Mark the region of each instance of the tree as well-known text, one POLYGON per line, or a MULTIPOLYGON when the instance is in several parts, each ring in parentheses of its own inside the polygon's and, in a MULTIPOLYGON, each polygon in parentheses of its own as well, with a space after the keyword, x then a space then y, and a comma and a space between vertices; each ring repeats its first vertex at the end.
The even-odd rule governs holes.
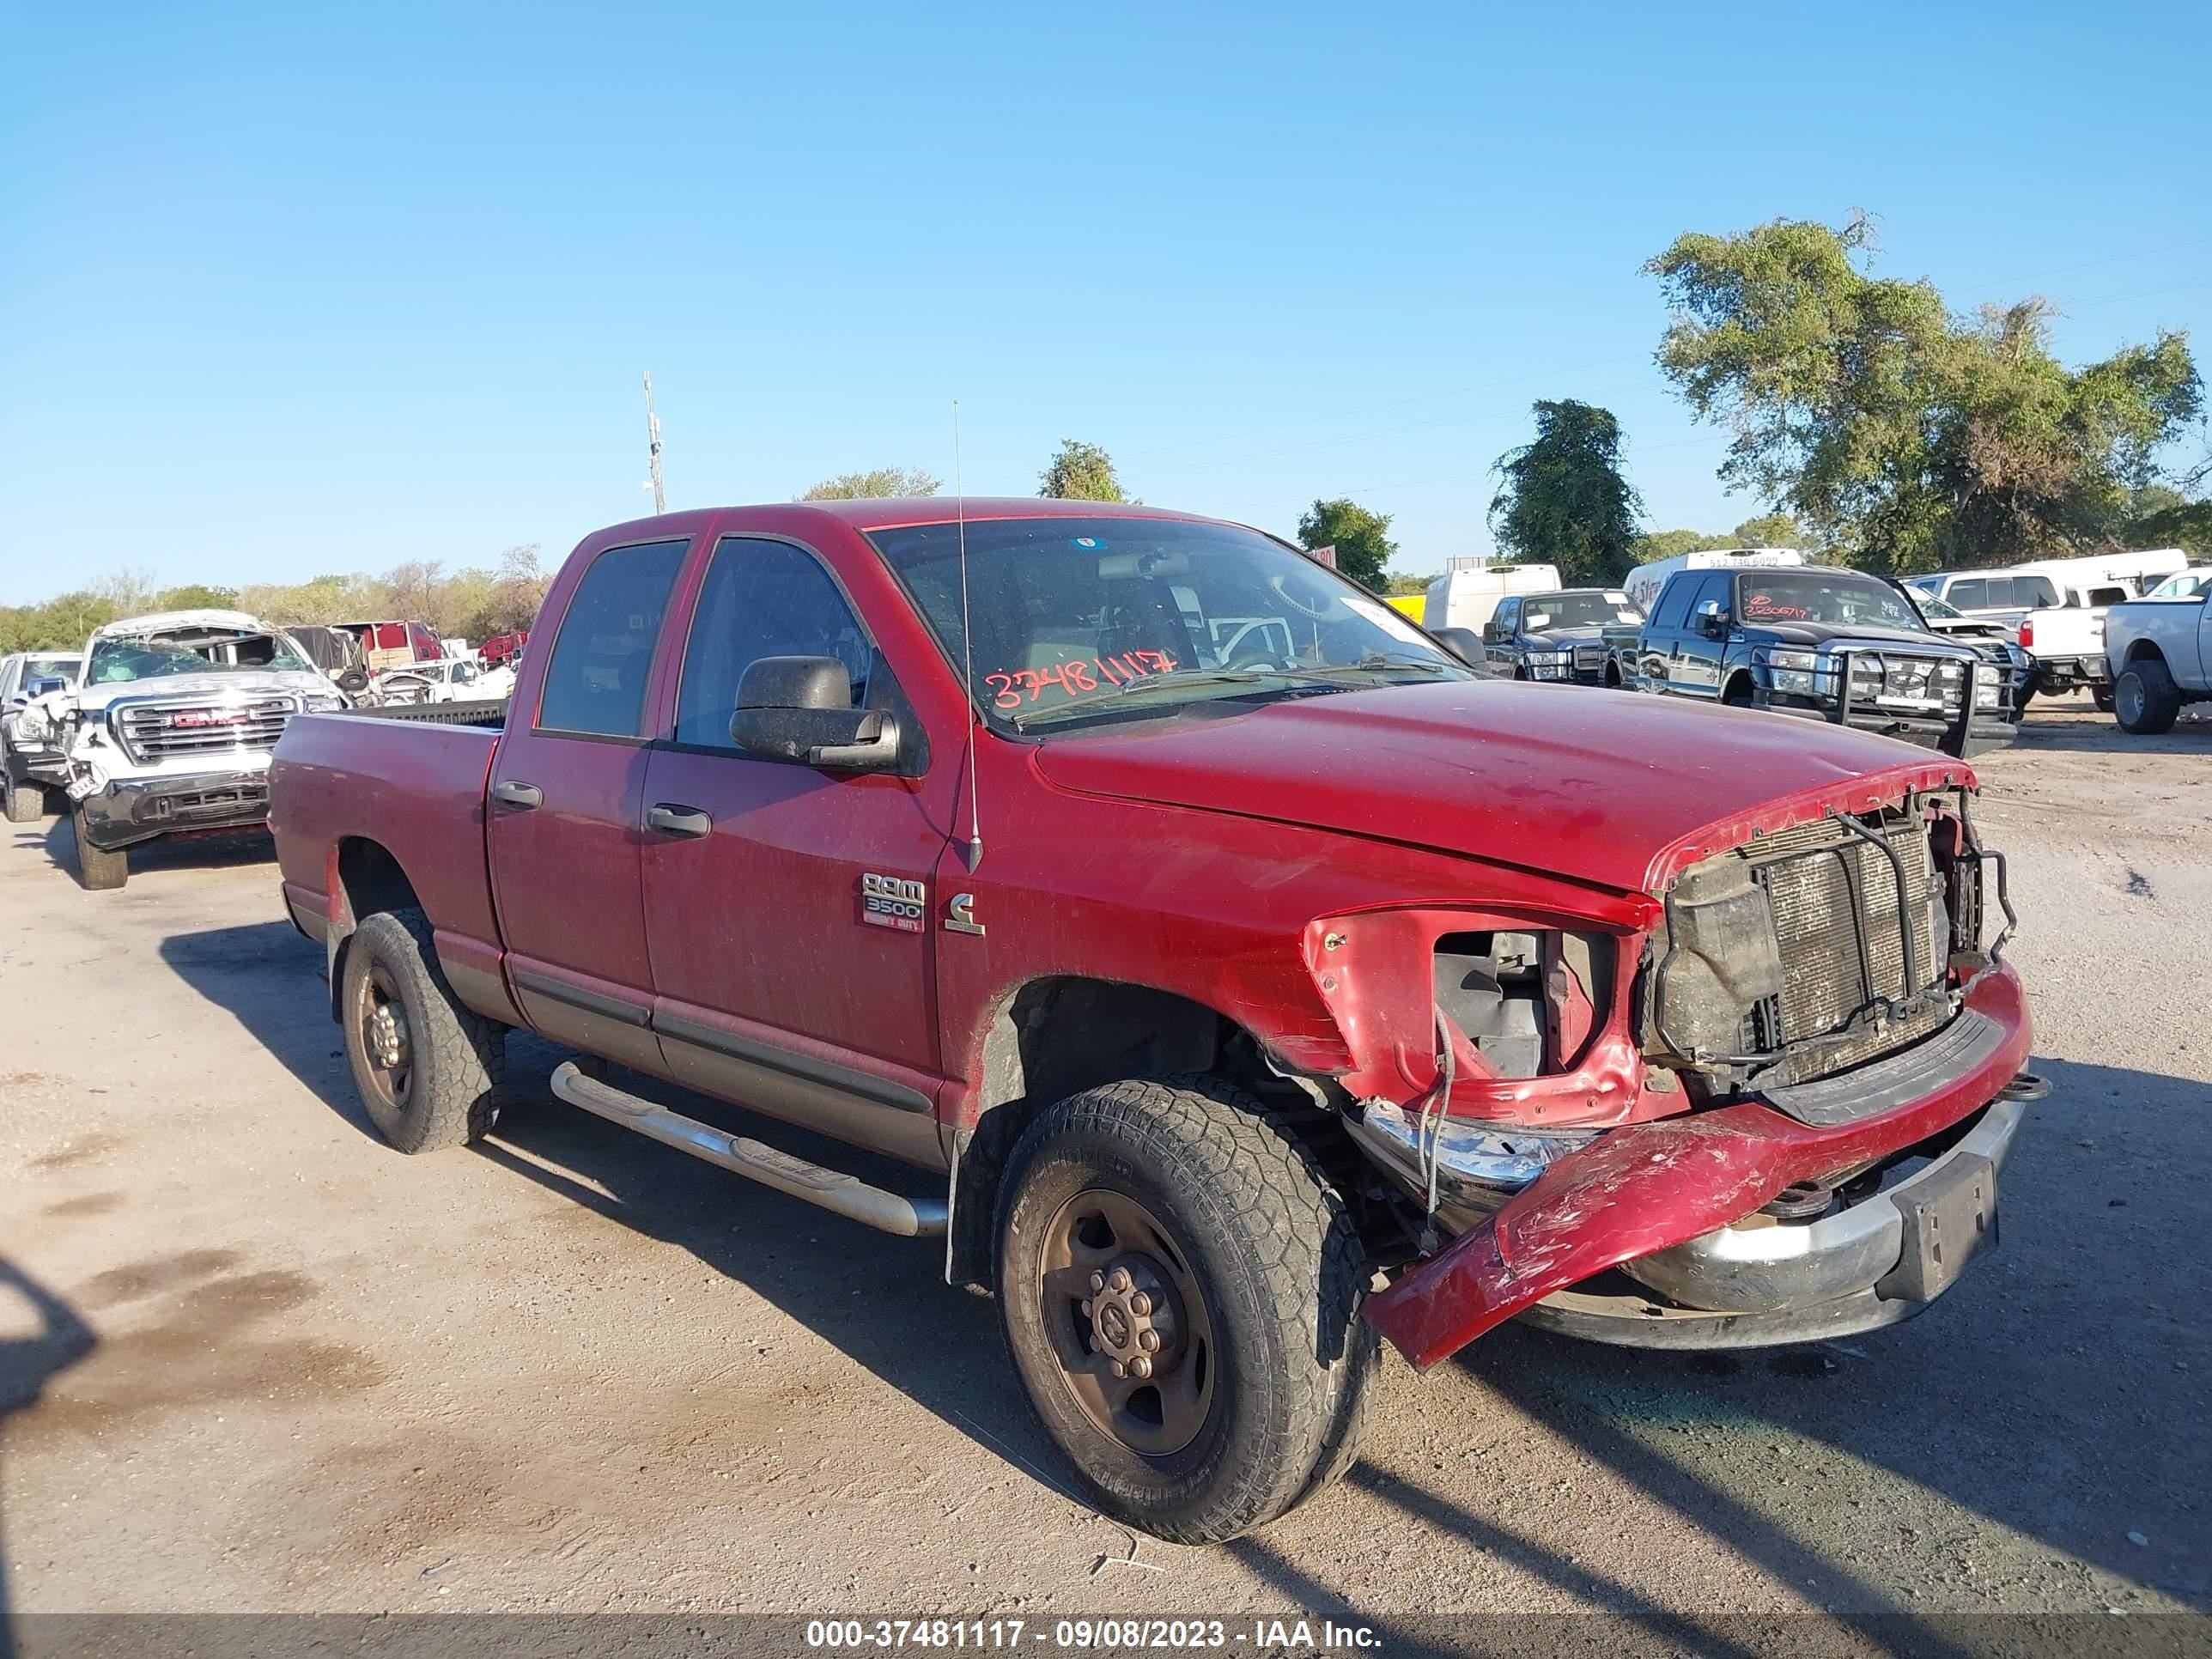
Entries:
POLYGON ((1686 234, 1648 263, 1673 309, 1658 363, 1699 418, 1731 424, 1736 434, 1720 471, 1724 481, 1783 504, 1855 564, 1895 574, 2087 550, 2124 528, 2130 491, 2160 479, 2159 453, 2201 412, 2203 388, 2185 335, 2169 332, 2074 370, 2050 353, 2051 307, 2039 298, 1954 318, 1931 283, 1872 278, 1853 259, 1875 252, 1870 223, 1857 214, 1842 228, 1782 219, 1733 236, 1686 234))
POLYGON ((893 466, 842 474, 814 484, 796 499, 802 501, 933 496, 940 489, 939 480, 924 470, 893 466))
POLYGON ((1500 548, 1516 562, 1556 564, 1563 581, 1571 585, 1616 585, 1636 563, 1637 524, 1643 512, 1639 496, 1620 473, 1622 434, 1611 412, 1576 400, 1538 401, 1534 406, 1538 434, 1531 443, 1500 457, 1495 467, 1504 482, 1490 505, 1490 522, 1500 548))
POLYGON ((1327 501, 1316 500, 1297 524, 1299 544, 1310 551, 1334 545, 1338 572, 1374 591, 1386 590, 1385 569, 1397 546, 1388 536, 1392 516, 1373 513, 1345 498, 1327 501))
POLYGON ((1098 446, 1071 439, 1064 441, 1041 477, 1040 497, 1120 503, 1127 500, 1109 454, 1098 446))
POLYGON ((160 611, 205 610, 234 610, 239 608, 240 593, 237 589, 192 583, 162 590, 150 600, 149 608, 160 611))
POLYGON ((1735 526, 1731 540, 1733 545, 1742 547, 1760 547, 1807 550, 1814 543, 1792 514, 1779 511, 1751 518, 1735 526))

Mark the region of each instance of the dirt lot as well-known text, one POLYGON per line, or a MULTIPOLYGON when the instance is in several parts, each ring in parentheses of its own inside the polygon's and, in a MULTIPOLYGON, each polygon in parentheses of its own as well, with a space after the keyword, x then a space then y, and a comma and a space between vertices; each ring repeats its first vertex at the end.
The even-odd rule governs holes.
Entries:
MULTIPOLYGON (((1425 1380, 1393 1361, 1364 1460, 1343 1485, 1254 1540, 1206 1552, 1136 1541, 1070 1497, 1001 1360, 990 1305, 942 1287, 934 1249, 881 1238, 537 1097, 476 1151, 404 1158, 368 1130, 320 1000, 319 955, 283 921, 265 840, 143 854, 124 893, 79 891, 58 824, 10 830, 0 868, 0 1609, 68 1610, 816 1610, 873 1613, 1355 1612, 1379 1622, 1431 1610, 1610 1608, 1657 1632, 1716 1610, 2138 1611, 2212 1602, 2212 1292, 2206 1180, 2212 1133, 2212 722, 2131 741, 2083 705, 2037 714, 2018 748, 1986 762, 1985 832, 2008 854, 2052 1097, 2036 1109, 2005 1178, 2004 1247, 1922 1320, 1834 1346, 1726 1358, 1630 1355, 1507 1328, 1425 1380)), ((559 1056, 518 1043, 523 1071, 538 1080, 559 1056)))

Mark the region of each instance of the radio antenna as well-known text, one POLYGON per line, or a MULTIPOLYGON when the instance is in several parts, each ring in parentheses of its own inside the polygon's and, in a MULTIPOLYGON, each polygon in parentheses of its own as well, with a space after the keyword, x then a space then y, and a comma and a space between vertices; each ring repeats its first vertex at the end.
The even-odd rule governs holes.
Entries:
POLYGON ((960 576, 963 658, 963 686, 969 703, 969 717, 966 756, 970 809, 970 831, 964 860, 970 873, 979 866, 985 848, 980 829, 977 732, 984 719, 974 690, 972 627, 965 535, 964 495, 958 400, 952 403, 958 562, 960 576))

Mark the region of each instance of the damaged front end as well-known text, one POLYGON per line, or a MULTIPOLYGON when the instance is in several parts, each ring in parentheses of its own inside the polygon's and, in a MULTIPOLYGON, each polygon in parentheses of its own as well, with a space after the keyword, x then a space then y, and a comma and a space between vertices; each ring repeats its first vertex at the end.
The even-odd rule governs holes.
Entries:
POLYGON ((2022 1073, 2031 1038, 2024 996, 2001 951, 2014 926, 2002 860, 1979 845, 1966 788, 1949 787, 1765 831, 1668 872, 1633 926, 1498 916, 1475 927, 1439 911, 1381 913, 1319 922, 1307 954, 1323 994, 1364 1043, 1349 1131, 1417 1241, 1417 1260, 1367 1302, 1367 1317, 1420 1366, 1515 1315, 1599 1340, 1682 1347, 1762 1346, 1869 1328, 1917 1312, 1996 1238, 1996 1180, 2035 1082, 2022 1073), (1382 1007, 1378 966, 1425 943, 1433 999, 1417 1035, 1404 1011, 1382 1007), (1985 910, 2003 919, 1985 946, 1985 910))

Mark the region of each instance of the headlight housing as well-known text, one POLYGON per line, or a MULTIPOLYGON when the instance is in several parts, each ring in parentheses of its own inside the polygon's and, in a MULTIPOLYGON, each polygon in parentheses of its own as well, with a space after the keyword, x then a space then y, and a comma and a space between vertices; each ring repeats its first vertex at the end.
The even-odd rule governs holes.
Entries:
POLYGON ((303 711, 310 713, 325 713, 339 711, 350 706, 346 698, 341 694, 309 694, 303 700, 303 711))
POLYGON ((1772 647, 1754 653, 1754 665, 1765 668, 1770 690, 1788 695, 1812 696, 1818 693, 1816 674, 1820 662, 1815 653, 1808 649, 1772 647))

